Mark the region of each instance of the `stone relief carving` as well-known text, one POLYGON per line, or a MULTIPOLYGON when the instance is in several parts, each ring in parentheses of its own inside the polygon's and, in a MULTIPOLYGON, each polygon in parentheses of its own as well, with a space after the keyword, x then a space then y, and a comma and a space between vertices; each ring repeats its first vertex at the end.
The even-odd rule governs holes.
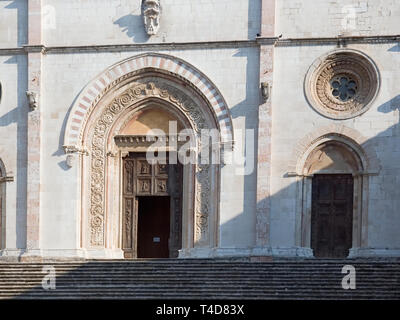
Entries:
MULTIPOLYGON (((158 83, 156 82, 136 83, 111 102, 102 113, 95 124, 94 132, 91 139, 91 156, 90 191, 91 195, 90 200, 89 223, 91 236, 90 241, 91 246, 104 246, 104 240, 105 192, 106 176, 106 144, 108 133, 116 118, 123 110, 129 107, 136 102, 152 97, 157 97, 175 105, 180 110, 185 113, 192 124, 197 136, 197 150, 201 150, 201 141, 200 137, 201 129, 208 127, 201 111, 191 98, 184 93, 173 87, 164 83, 158 83)), ((210 165, 199 164, 196 167, 196 174, 195 193, 196 197, 195 212, 196 226, 195 239, 196 243, 202 243, 207 241, 208 231, 208 221, 210 209, 209 205, 210 201, 211 188, 210 179, 210 165)), ((200 163, 200 151, 197 155, 200 163)))
POLYGON ((142 14, 144 22, 146 32, 149 36, 157 34, 158 31, 160 26, 160 17, 161 11, 160 0, 143 0, 142 3, 142 14))
POLYGON ((125 234, 126 244, 131 246, 132 245, 132 241, 131 237, 132 233, 132 208, 133 206, 132 199, 128 199, 130 200, 126 200, 127 202, 125 206, 126 210, 125 215, 125 234))

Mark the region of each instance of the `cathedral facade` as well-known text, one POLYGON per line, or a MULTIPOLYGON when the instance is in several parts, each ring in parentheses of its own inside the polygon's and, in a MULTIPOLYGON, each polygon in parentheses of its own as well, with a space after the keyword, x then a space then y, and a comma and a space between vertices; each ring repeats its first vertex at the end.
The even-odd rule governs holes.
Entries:
POLYGON ((400 77, 400 4, 395 0, 348 0, 320 1, 278 0, 101 0, 97 1, 7 0, 0 3, 0 260, 21 261, 49 259, 221 258, 238 257, 261 259, 273 257, 323 258, 388 257, 400 256, 400 130, 399 126, 400 88, 396 80, 400 77))

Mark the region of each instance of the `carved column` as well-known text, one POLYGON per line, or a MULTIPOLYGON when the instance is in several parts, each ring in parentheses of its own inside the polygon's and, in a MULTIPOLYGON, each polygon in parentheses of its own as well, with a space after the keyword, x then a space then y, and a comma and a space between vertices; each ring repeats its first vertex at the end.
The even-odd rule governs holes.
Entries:
MULTIPOLYGON (((40 248, 39 230, 40 222, 40 155, 41 141, 40 137, 41 133, 41 110, 40 106, 41 80, 42 52, 41 37, 41 0, 28 0, 28 35, 29 43, 24 47, 27 53, 28 67, 28 84, 27 89, 30 94, 34 93, 36 97, 36 108, 28 107, 28 99, 27 102, 27 111, 28 115, 27 128, 27 222, 27 241, 26 248, 29 255, 29 252, 40 248)), ((33 256, 39 252, 32 252, 33 256)))
POLYGON ((256 246, 255 255, 259 254, 263 255, 268 254, 270 243, 270 186, 271 152, 271 126, 272 122, 271 115, 271 94, 261 96, 261 83, 268 84, 268 88, 271 88, 273 76, 273 59, 275 15, 275 0, 262 0, 261 27, 261 36, 258 40, 260 45, 260 102, 258 120, 258 148, 257 171, 257 193, 256 216, 256 246))

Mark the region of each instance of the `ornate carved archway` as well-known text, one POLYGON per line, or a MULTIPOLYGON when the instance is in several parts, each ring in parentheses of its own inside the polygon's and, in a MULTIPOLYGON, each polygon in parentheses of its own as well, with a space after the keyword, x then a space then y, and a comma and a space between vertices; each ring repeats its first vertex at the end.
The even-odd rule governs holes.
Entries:
MULTIPOLYGON (((137 111, 155 104, 172 112, 186 124, 186 128, 193 129, 195 134, 196 155, 199 159, 201 155, 201 144, 200 133, 202 129, 217 129, 220 133, 220 146, 232 145, 232 133, 230 119, 227 109, 221 112, 228 117, 221 117, 216 110, 222 98, 215 99, 215 93, 219 94, 217 90, 208 88, 208 97, 212 93, 216 103, 209 100, 202 90, 182 76, 151 67, 128 72, 113 81, 104 89, 99 97, 95 96, 92 90, 84 90, 94 97, 84 113, 78 110, 84 106, 79 99, 72 109, 65 136, 65 153, 78 153, 80 160, 80 171, 78 179, 82 186, 81 209, 82 224, 81 241, 82 247, 88 249, 89 256, 120 257, 121 242, 120 227, 115 227, 121 223, 121 207, 117 200, 120 196, 119 178, 123 151, 115 143, 114 138, 137 111)), ((186 165, 184 171, 183 246, 180 256, 191 256, 193 251, 203 251, 217 246, 219 181, 219 169, 218 165, 202 164, 198 161, 196 165, 186 165)), ((128 71, 126 64, 130 64, 138 58, 122 62, 120 66, 114 68, 128 71)), ((139 60, 161 62, 159 57, 142 56, 139 60)), ((138 146, 134 143, 129 146, 133 150, 138 146)), ((84 93, 83 100, 88 100, 84 93)), ((99 78, 104 79, 104 75, 99 78)))

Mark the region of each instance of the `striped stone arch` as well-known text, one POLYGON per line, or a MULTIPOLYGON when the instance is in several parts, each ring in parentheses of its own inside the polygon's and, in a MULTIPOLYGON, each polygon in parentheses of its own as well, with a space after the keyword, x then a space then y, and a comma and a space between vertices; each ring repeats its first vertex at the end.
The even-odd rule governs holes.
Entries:
POLYGON ((115 86, 118 80, 134 72, 147 69, 154 71, 160 70, 168 73, 181 79, 190 84, 204 99, 212 110, 219 128, 221 136, 221 143, 226 144, 233 143, 233 132, 232 119, 226 102, 221 93, 211 80, 195 67, 179 58, 164 54, 154 53, 147 53, 128 58, 111 66, 100 74, 88 84, 76 100, 71 110, 65 131, 64 142, 64 149, 68 152, 80 150, 83 132, 86 120, 95 106, 106 93, 115 86))
POLYGON ((369 174, 378 174, 381 168, 379 159, 378 158, 375 149, 361 133, 354 129, 341 125, 330 125, 321 127, 306 136, 298 142, 296 147, 293 152, 289 165, 288 171, 289 175, 303 175, 304 164, 309 153, 318 145, 327 141, 332 141, 332 140, 341 142, 347 145, 356 152, 362 162, 364 173, 369 174))

